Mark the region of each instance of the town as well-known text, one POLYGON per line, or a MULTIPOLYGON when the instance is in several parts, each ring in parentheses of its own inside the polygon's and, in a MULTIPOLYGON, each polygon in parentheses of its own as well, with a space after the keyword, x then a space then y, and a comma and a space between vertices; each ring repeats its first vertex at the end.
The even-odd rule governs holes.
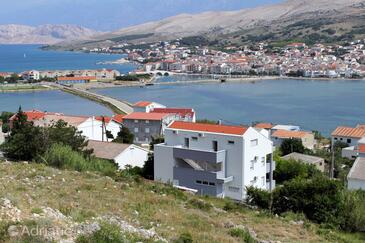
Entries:
POLYGON ((314 78, 361 78, 365 76, 365 50, 364 48, 365 40, 358 40, 342 45, 332 45, 316 44, 312 46, 308 46, 304 43, 289 43, 286 45, 276 47, 268 43, 259 43, 248 46, 234 47, 236 46, 227 47, 222 50, 196 45, 198 46, 185 45, 178 40, 170 42, 163 42, 147 45, 142 49, 134 48, 127 43, 115 46, 88 50, 83 50, 88 52, 115 53, 128 53, 128 60, 144 65, 139 72, 148 72, 169 71, 174 73, 195 74, 225 75, 276 76, 303 77, 314 78))

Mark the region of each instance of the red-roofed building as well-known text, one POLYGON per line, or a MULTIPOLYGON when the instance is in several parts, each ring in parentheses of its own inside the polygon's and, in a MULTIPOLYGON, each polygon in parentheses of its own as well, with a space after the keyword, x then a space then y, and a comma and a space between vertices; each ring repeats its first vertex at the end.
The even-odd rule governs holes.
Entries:
POLYGON ((77 76, 73 77, 58 77, 57 79, 57 83, 60 84, 64 85, 73 84, 87 83, 95 81, 97 81, 97 78, 94 76, 77 76))
MULTIPOLYGON (((104 117, 105 126, 104 130, 102 127, 103 123, 103 117, 74 116, 65 115, 60 113, 43 112, 36 110, 29 111, 25 111, 24 113, 27 117, 28 121, 33 123, 35 126, 46 127, 51 125, 61 120, 65 122, 69 125, 75 127, 78 131, 82 132, 82 135, 91 140, 102 141, 107 141, 111 142, 117 135, 121 128, 121 122, 119 122, 121 116, 117 115, 116 117, 104 117), (107 136, 106 131, 109 131, 113 138, 107 136)), ((13 127, 13 123, 16 118, 16 114, 9 119, 9 124, 11 129, 13 127)))
POLYGON ((194 122, 196 121, 196 117, 195 112, 193 109, 189 108, 155 108, 150 112, 155 113, 162 113, 171 114, 175 116, 174 120, 185 121, 190 122, 194 122))
POLYGON ((359 152, 358 146, 360 140, 365 138, 365 129, 364 125, 359 125, 355 128, 342 126, 336 128, 332 133, 331 135, 332 139, 332 143, 340 142, 345 143, 347 143, 349 147, 343 148, 342 151, 342 157, 345 157, 350 159, 354 159, 358 156, 359 152))
POLYGON ((272 141, 274 142, 274 146, 278 147, 279 146, 280 146, 285 139, 298 139, 302 141, 303 146, 309 149, 314 149, 315 144, 315 140, 314 135, 312 132, 302 131, 297 131, 279 130, 275 130, 271 135, 272 141))
POLYGON ((145 101, 139 101, 133 105, 133 108, 135 112, 143 112, 148 113, 152 111, 153 109, 158 108, 166 108, 165 106, 155 102, 145 101))
POLYGON ((172 121, 174 116, 170 114, 164 113, 152 113, 138 112, 134 112, 123 117, 123 123, 130 131, 130 132, 134 134, 134 139, 135 143, 142 144, 148 144, 152 141, 152 137, 156 138, 157 137, 162 137, 165 127, 172 121))
POLYGON ((173 183, 176 187, 185 188, 202 194, 220 197, 228 197, 237 200, 242 200, 246 198, 246 187, 253 186, 257 188, 270 190, 274 188, 273 173, 275 165, 272 160, 273 146, 272 141, 253 128, 240 126, 217 125, 211 124, 174 121, 165 129, 165 142, 154 146, 154 180, 169 183, 173 183))

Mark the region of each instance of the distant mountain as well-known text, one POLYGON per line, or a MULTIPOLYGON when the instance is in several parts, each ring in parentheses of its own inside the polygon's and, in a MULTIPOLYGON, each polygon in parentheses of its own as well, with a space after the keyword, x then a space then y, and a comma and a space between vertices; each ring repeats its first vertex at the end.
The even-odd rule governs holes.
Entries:
POLYGON ((0 44, 54 44, 62 41, 81 40, 90 38, 95 35, 100 34, 99 32, 79 26, 73 25, 43 25, 35 27, 23 25, 0 25, 0 44))
POLYGON ((321 41, 323 39, 327 41, 354 37, 360 35, 365 35, 365 0, 289 0, 283 3, 273 5, 269 5, 251 9, 246 9, 235 11, 213 12, 207 12, 193 15, 189 14, 183 14, 158 21, 142 24, 95 36, 84 42, 71 42, 61 44, 69 49, 74 48, 109 45, 114 42, 128 41, 136 44, 144 42, 145 43, 163 40, 170 40, 187 37, 205 37, 209 42, 230 44, 231 43, 243 43, 258 40, 280 41, 290 39, 295 39, 304 40, 309 39, 321 41))

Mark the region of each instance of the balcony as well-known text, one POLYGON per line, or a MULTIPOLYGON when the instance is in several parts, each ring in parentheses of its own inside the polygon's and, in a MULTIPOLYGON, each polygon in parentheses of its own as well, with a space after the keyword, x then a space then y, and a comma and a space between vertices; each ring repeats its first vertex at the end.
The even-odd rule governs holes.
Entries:
POLYGON ((215 152, 213 151, 208 151, 193 149, 188 148, 174 147, 173 150, 173 156, 176 158, 182 159, 186 159, 198 161, 204 161, 210 163, 216 164, 219 163, 223 163, 225 162, 226 152, 225 150, 215 152))
MULTIPOLYGON (((270 162, 269 162, 267 163, 266 164, 266 173, 270 173, 270 162)), ((273 170, 272 168, 273 172, 276 168, 276 163, 277 162, 273 161, 273 170)))
MULTIPOLYGON (((266 189, 269 190, 270 190, 270 180, 267 180, 266 183, 266 189)), ((272 180, 272 189, 275 189, 276 185, 276 181, 274 180, 272 180)))
POLYGON ((232 181, 233 177, 225 178, 223 171, 215 172, 205 171, 199 170, 195 170, 190 168, 178 167, 174 167, 173 172, 173 176, 174 180, 178 181, 178 185, 198 190, 200 194, 205 194, 209 195, 216 196, 220 195, 223 191, 223 184, 232 181))

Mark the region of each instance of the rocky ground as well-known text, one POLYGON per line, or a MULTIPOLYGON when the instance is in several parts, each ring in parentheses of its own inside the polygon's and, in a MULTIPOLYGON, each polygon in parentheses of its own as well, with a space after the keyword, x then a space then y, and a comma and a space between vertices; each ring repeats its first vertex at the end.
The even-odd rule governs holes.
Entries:
POLYGON ((306 220, 296 216, 281 217, 277 216, 271 217, 266 213, 243 206, 238 206, 229 200, 193 196, 164 185, 126 176, 116 180, 93 173, 81 173, 73 171, 62 171, 39 164, 0 162, 0 242, 21 242, 25 240, 29 242, 75 242, 81 235, 91 235, 99 231, 104 224, 112 225, 128 236, 131 242, 174 242, 184 235, 188 235, 196 242, 242 242, 248 237, 258 242, 345 242, 344 236, 332 231, 323 231, 306 220))

